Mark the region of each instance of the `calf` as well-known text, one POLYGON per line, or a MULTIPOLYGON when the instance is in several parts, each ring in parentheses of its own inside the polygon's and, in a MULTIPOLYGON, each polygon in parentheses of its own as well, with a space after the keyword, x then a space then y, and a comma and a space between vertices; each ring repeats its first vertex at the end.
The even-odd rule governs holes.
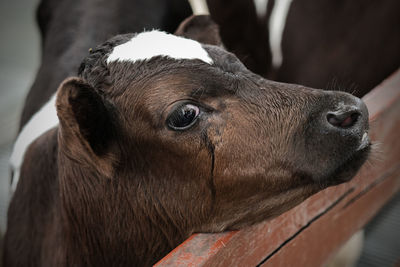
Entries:
MULTIPOLYGON (((23 151, 14 151, 15 166, 19 179, 8 213, 8 229, 5 237, 4 262, 6 266, 146 266, 154 263, 194 232, 217 232, 241 228, 282 213, 322 189, 351 179, 368 156, 370 148, 368 136, 368 111, 361 100, 345 93, 324 91, 269 81, 249 71, 236 57, 219 46, 206 44, 158 31, 119 35, 92 50, 82 63, 77 77, 66 79, 59 87, 55 101, 59 123, 39 136, 23 151), (22 156, 23 164, 17 165, 22 156)), ((209 28, 204 17, 183 22, 179 32, 194 39, 201 30, 197 27, 209 28)), ((52 112, 51 105, 45 105, 26 125, 21 134, 43 118, 44 114, 52 112)), ((208 43, 219 44, 219 36, 207 36, 208 43)))

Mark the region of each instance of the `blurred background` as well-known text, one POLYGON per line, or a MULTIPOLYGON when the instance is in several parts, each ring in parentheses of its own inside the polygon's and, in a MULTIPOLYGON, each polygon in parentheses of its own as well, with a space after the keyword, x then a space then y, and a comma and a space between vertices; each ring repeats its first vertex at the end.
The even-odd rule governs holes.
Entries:
MULTIPOLYGON (((10 196, 9 191, 9 174, 8 161, 18 129, 19 121, 25 97, 33 81, 40 62, 40 44, 39 33, 35 19, 35 11, 39 0, 0 0, 0 31, 2 40, 0 46, 0 172, 0 233, 4 232, 6 224, 6 214, 10 196)), ((357 266, 392 266, 400 257, 400 194, 396 195, 366 227, 364 248, 357 266)))
POLYGON ((7 208, 9 200, 9 181, 10 177, 8 164, 13 142, 17 134, 20 116, 22 109, 25 97, 34 79, 39 65, 40 55, 40 44, 39 33, 35 19, 35 11, 39 1, 35 0, 0 0, 0 31, 1 35, 0 54, 0 228, 2 233, 5 229, 7 208))

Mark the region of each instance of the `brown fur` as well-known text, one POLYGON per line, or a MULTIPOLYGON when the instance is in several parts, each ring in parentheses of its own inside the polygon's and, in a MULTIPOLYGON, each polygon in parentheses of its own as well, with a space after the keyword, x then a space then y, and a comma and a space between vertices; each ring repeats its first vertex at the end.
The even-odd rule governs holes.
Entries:
POLYGON ((212 21, 210 16, 204 15, 198 15, 196 16, 194 15, 189 17, 183 21, 175 32, 175 35, 181 36, 185 36, 187 38, 197 40, 202 43, 214 45, 223 45, 221 40, 218 26, 212 21))
POLYGON ((230 0, 229 2, 221 0, 208 0, 207 2, 210 12, 210 17, 220 26, 221 39, 228 51, 232 52, 252 71, 261 75, 266 76, 270 70, 271 53, 269 49, 268 22, 266 18, 261 20, 257 18, 253 0, 230 0))

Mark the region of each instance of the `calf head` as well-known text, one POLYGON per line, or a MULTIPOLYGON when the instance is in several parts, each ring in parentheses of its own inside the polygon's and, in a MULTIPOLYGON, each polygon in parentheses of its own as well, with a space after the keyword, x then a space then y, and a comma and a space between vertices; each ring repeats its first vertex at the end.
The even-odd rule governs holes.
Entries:
POLYGON ((114 249, 121 262, 123 256, 141 258, 150 255, 159 258, 194 232, 213 232, 239 228, 282 213, 323 188, 351 179, 368 156, 370 144, 367 134, 368 124, 368 112, 362 101, 346 93, 317 90, 295 85, 272 82, 252 73, 232 54, 220 47, 206 44, 156 31, 137 34, 120 35, 95 48, 82 64, 79 78, 70 78, 60 86, 57 98, 57 108, 60 121, 59 140, 60 180, 64 214, 71 244, 70 248, 80 255, 82 246, 99 250, 102 242, 107 244, 102 257, 111 257, 114 249), (121 248, 132 246, 136 246, 131 250, 121 248))

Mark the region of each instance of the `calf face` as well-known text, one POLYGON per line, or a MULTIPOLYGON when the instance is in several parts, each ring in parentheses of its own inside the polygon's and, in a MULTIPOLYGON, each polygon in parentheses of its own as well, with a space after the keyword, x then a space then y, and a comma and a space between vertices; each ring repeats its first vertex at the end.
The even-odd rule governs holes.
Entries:
MULTIPOLYGON (((117 220, 122 198, 125 213, 144 218, 140 224, 146 229, 145 223, 157 224, 173 247, 177 236, 199 231, 213 232, 239 228, 281 213, 323 188, 351 179, 365 160, 369 152, 368 125, 368 112, 361 100, 345 93, 324 91, 269 81, 248 71, 234 55, 217 46, 205 45, 160 32, 149 32, 136 35, 121 35, 94 49, 81 66, 81 77, 69 79, 62 84, 58 92, 57 107, 60 120, 60 155, 65 158, 60 170, 66 213, 73 218, 84 218, 97 212, 105 224, 112 218, 117 220), (102 199, 101 207, 90 204, 88 208, 82 209, 86 203, 89 192, 91 200, 102 199), (143 43, 151 53, 144 54, 137 51, 143 43), (152 42, 141 42, 151 36, 152 42)), ((131 231, 122 227, 128 236, 131 231)))

